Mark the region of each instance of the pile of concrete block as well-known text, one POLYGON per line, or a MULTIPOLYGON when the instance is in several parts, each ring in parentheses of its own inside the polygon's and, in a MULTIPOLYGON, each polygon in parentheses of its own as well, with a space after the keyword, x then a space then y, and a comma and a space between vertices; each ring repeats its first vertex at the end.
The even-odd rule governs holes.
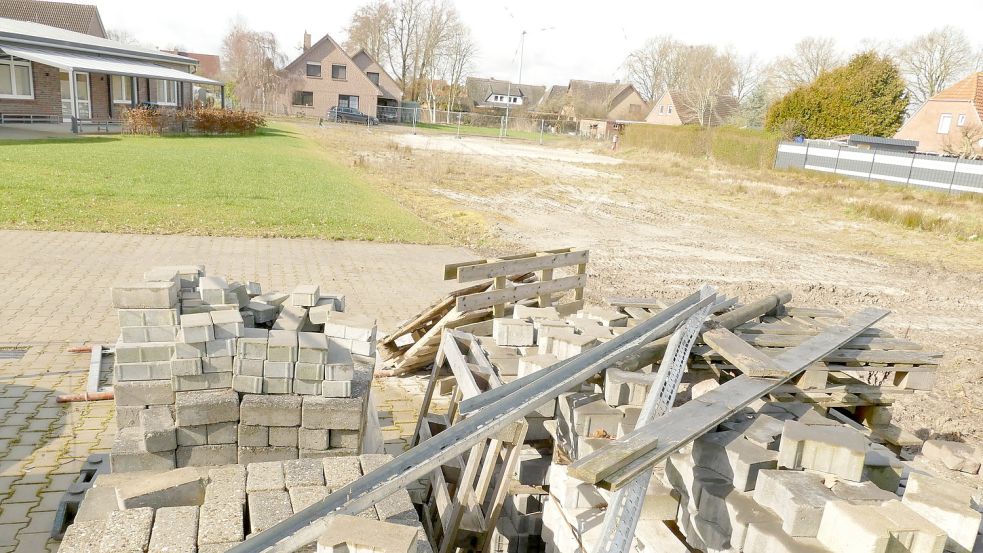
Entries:
MULTIPOLYGON (((693 442, 656 467, 646 495, 634 545, 642 552, 681 552, 868 553, 908 552, 912 553, 973 552, 981 522, 979 491, 925 474, 906 471, 903 462, 884 446, 869 441, 861 431, 828 418, 807 404, 758 402, 693 442)), ((552 464, 549 476, 549 496, 543 510, 544 537, 548 551, 567 553, 593 550, 598 541, 610 493, 567 476, 564 464, 552 464)))
MULTIPOLYGON (((74 522, 67 530, 59 551, 71 553, 115 553, 119 551, 134 551, 154 553, 195 551, 199 553, 222 552, 313 504, 392 459, 387 455, 357 456, 183 468, 164 472, 116 473, 99 475, 80 506, 74 522)), ((317 551, 341 552, 348 543, 347 551, 370 550, 386 553, 431 553, 431 548, 407 492, 401 489, 355 517, 338 517, 317 542, 317 551)))
POLYGON ((217 276, 206 276, 202 266, 157 267, 146 273, 144 282, 114 287, 112 293, 122 332, 115 349, 114 386, 119 433, 111 455, 113 470, 157 470, 206 464, 244 463, 359 453, 375 353, 376 321, 345 313, 344 295, 322 294, 316 285, 300 285, 291 293, 263 293, 260 284, 231 282, 217 276))

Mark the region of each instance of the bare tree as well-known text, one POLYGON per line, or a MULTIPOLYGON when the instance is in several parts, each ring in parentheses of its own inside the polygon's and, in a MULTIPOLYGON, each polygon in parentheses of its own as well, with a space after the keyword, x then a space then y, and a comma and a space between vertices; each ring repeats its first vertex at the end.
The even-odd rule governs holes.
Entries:
POLYGON ((346 49, 353 52, 359 49, 363 49, 376 60, 383 64, 383 57, 388 54, 387 30, 391 25, 392 9, 389 3, 383 0, 377 0, 371 3, 362 6, 354 13, 346 30, 348 38, 345 44, 346 49))
POLYGON ((709 127, 721 118, 718 110, 721 97, 728 95, 735 85, 738 72, 738 65, 732 55, 720 52, 712 44, 687 47, 684 55, 685 69, 682 79, 682 97, 678 100, 697 114, 699 125, 709 127))
POLYGON ((944 153, 966 159, 983 159, 983 141, 983 127, 976 125, 966 125, 961 128, 957 139, 953 142, 947 137, 944 139, 943 148, 944 153))
POLYGON ((663 35, 647 40, 642 47, 630 53, 624 63, 629 79, 646 101, 653 102, 657 100, 668 90, 678 88, 683 73, 684 63, 683 58, 686 46, 669 35, 663 35))
POLYGON ((386 67, 399 83, 406 98, 411 100, 426 99, 432 106, 436 101, 437 91, 436 80, 447 77, 449 85, 457 85, 464 68, 474 57, 476 49, 468 31, 451 0, 374 0, 355 13, 348 27, 347 47, 352 50, 362 47, 386 67), (448 67, 458 68, 448 75, 448 67))
POLYGON ((755 54, 744 55, 740 55, 732 51, 727 54, 732 61, 734 73, 733 84, 733 95, 737 100, 739 104, 743 105, 761 86, 765 80, 765 75, 762 67, 755 54))
POLYGON ((771 67, 771 78, 773 85, 783 93, 813 81, 823 72, 834 68, 841 64, 842 60, 837 50, 835 42, 832 38, 812 37, 807 37, 796 44, 792 55, 781 57, 774 62, 771 67))
POLYGON ((285 92, 288 84, 281 71, 287 59, 273 33, 250 30, 242 21, 236 21, 223 40, 222 47, 223 67, 227 80, 232 83, 235 96, 240 104, 264 111, 274 110, 280 102, 285 103, 285 92))
POLYGON ((977 67, 980 61, 978 56, 964 32, 952 26, 947 26, 917 37, 898 48, 895 56, 908 82, 909 93, 913 106, 917 107, 977 67))
POLYGON ((452 33, 452 37, 448 44, 444 62, 443 72, 448 85, 447 89, 446 108, 449 116, 450 112, 458 109, 457 101, 465 85, 466 75, 471 72, 478 50, 477 46, 472 37, 469 29, 460 23, 457 29, 452 33))
POLYGON ((106 38, 118 42, 129 45, 133 45, 135 46, 140 44, 135 35, 129 30, 121 28, 115 28, 106 30, 106 38))

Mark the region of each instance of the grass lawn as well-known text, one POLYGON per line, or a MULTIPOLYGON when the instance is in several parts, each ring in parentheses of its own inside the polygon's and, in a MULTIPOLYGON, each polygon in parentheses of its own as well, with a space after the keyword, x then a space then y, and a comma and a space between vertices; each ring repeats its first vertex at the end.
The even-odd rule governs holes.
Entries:
POLYGON ((442 235, 328 153, 294 125, 278 123, 251 137, 112 137, 35 141, 0 141, 0 227, 22 229, 242 236, 306 237, 428 243, 444 241, 442 235))

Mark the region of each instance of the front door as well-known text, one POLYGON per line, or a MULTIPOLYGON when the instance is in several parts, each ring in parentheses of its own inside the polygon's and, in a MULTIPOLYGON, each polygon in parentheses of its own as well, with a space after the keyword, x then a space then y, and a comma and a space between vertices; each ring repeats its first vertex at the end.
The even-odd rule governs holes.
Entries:
POLYGON ((65 72, 60 72, 60 79, 61 101, 63 120, 67 122, 74 116, 74 105, 73 88, 71 85, 71 77, 69 73, 65 72))
POLYGON ((77 115, 80 120, 87 120, 91 119, 91 103, 89 73, 78 72, 75 74, 76 86, 75 91, 77 107, 77 115))

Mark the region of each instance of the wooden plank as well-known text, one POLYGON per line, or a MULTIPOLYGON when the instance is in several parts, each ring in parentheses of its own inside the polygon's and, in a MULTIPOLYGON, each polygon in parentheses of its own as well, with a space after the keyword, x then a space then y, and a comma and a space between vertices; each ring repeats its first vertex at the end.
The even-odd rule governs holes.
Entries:
POLYGON ((463 354, 460 350, 459 345, 457 341, 451 333, 444 333, 442 337, 441 350, 449 365, 457 383, 457 385, 464 399, 474 397, 482 393, 482 391, 475 380, 470 368, 463 354))
MULTIPOLYGON (((550 307, 552 304, 552 295, 547 293, 538 295, 538 308, 550 307)), ((551 268, 546 268, 541 271, 540 280, 542 282, 552 281, 554 270, 551 268)))
MULTIPOLYGON (((745 334, 754 333, 802 335, 811 336, 817 335, 820 331, 817 329, 803 329, 795 327, 791 327, 785 324, 765 323, 746 323, 732 330, 739 334, 745 334)), ((889 332, 879 329, 873 328, 867 329, 859 336, 865 336, 887 338, 895 337, 889 332)))
POLYGON ((530 272, 588 263, 589 257, 589 250, 580 250, 562 253, 546 254, 541 254, 523 258, 491 262, 480 264, 457 267, 457 280, 462 283, 493 278, 510 274, 530 272))
POLYGON ((475 294, 458 298, 456 310, 461 313, 465 313, 500 304, 511 303, 521 300, 534 298, 541 294, 561 292, 586 286, 587 280, 587 275, 578 275, 556 279, 549 282, 519 285, 515 287, 475 294))
MULTIPOLYGON (((843 345, 842 349, 892 350, 918 351, 923 349, 921 345, 904 339, 884 338, 869 336, 860 336, 843 345)), ((738 332, 738 336, 750 344, 757 347, 794 347, 808 339, 808 335, 770 334, 747 334, 738 332)))
POLYGON ((787 376, 775 379, 765 379, 742 375, 691 401, 648 424, 629 433, 608 445, 587 455, 571 465, 567 473, 579 479, 612 490, 620 489, 633 478, 696 438, 707 432, 738 410, 782 385, 829 352, 834 350, 888 314, 884 309, 868 308, 848 318, 840 325, 831 326, 829 330, 775 357, 776 363, 787 371, 787 376))
MULTIPOLYGON (((943 354, 939 352, 932 352, 888 350, 840 349, 826 355, 822 360, 827 363, 892 364, 927 365, 937 365, 941 363, 943 354)), ((726 357, 710 348, 698 346, 694 348, 693 355, 715 359, 718 355, 726 360, 726 357)), ((756 350, 765 355, 777 356, 792 349, 770 349, 766 348, 756 350)))
POLYGON ((667 305, 664 301, 652 298, 641 298, 611 297, 604 300, 609 305, 613 307, 628 307, 650 309, 655 309, 659 310, 664 309, 667 305))
POLYGON ((744 373, 750 376, 767 377, 782 377, 788 374, 786 369, 776 364, 773 359, 752 346, 725 328, 714 328, 703 333, 702 337, 704 342, 710 346, 718 353, 744 373))
MULTIPOLYGON (((478 265, 486 264, 492 262, 506 261, 522 259, 533 257, 541 254, 538 251, 531 253, 527 253, 501 257, 492 259, 484 259, 448 264, 444 266, 443 280, 454 280, 458 278, 458 273, 461 268, 478 265)), ((541 253, 550 254, 558 254, 573 251, 573 248, 559 248, 561 249, 549 250, 541 253)))
POLYGON ((829 309, 806 307, 786 307, 786 311, 790 316, 799 317, 808 317, 813 318, 817 317, 836 318, 841 318, 844 316, 842 312, 834 309, 829 309))

